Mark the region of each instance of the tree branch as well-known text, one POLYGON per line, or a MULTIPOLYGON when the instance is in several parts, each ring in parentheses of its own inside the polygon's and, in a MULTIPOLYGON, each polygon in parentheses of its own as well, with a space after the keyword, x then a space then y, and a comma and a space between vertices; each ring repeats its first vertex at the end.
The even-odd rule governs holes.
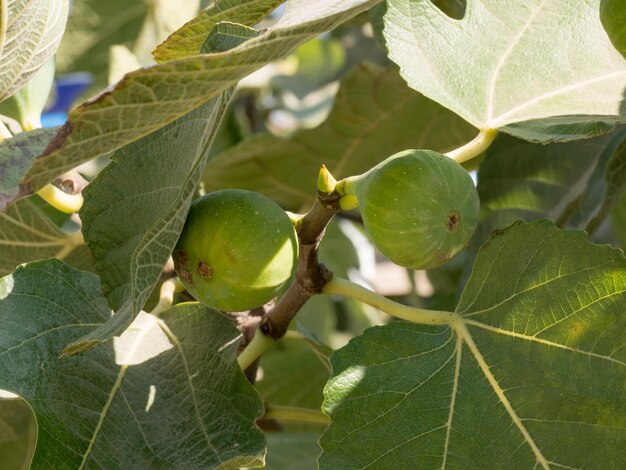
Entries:
POLYGON ((298 227, 299 253, 295 280, 281 299, 263 318, 260 328, 265 335, 278 339, 284 336, 292 319, 309 298, 316 294, 321 293, 323 287, 332 277, 332 273, 318 261, 318 248, 326 227, 334 215, 340 210, 339 203, 340 196, 334 192, 318 192, 318 196, 312 208, 303 216, 298 227))

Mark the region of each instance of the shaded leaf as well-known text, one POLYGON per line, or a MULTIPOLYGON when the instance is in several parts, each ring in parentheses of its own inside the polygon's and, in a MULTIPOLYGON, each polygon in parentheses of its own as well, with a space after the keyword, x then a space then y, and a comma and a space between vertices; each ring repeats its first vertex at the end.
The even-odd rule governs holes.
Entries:
POLYGON ((621 248, 626 250, 626 192, 621 194, 611 212, 611 230, 621 248))
POLYGON ((21 190, 20 185, 20 181, 24 176, 37 156, 43 151, 58 129, 53 128, 49 129, 37 129, 29 132, 25 132, 5 140, 0 143, 0 210, 4 210, 18 195, 26 195, 26 191, 21 190))
POLYGON ((585 192, 581 194, 577 213, 571 219, 571 224, 577 227, 586 229, 590 234, 595 231, 608 215, 622 193, 626 184, 626 127, 614 133, 597 161, 593 172, 589 178, 585 192))
POLYGON ((61 259, 81 269, 89 269, 91 265, 91 258, 88 250, 84 250, 81 234, 69 234, 59 229, 30 198, 17 201, 5 211, 0 213, 0 275, 10 274, 20 264, 35 260, 55 257, 61 259))
POLYGON ((122 332, 141 310, 157 282, 183 227, 187 212, 205 165, 210 145, 230 99, 230 93, 224 93, 203 106, 162 129, 115 152, 108 167, 103 170, 84 192, 85 202, 81 211, 84 236, 93 254, 105 294, 116 313, 111 320, 78 343, 69 347, 68 354, 122 332))
POLYGON ((200 52, 207 38, 207 33, 211 31, 215 25, 223 21, 235 21, 241 25, 252 26, 260 21, 285 0, 216 0, 200 14, 173 33, 161 44, 153 52, 155 59, 159 62, 193 56, 200 52))
POLYGON ((298 312, 297 319, 297 329, 306 331, 325 344, 332 344, 333 340, 336 335, 336 306, 332 299, 325 296, 312 296, 298 312))
POLYGON ((480 252, 471 277, 449 325, 435 327, 399 322, 371 329, 332 356, 333 375, 325 391, 325 410, 334 420, 320 441, 324 452, 320 460, 320 468, 411 468, 418 462, 422 468, 572 468, 620 467, 626 456, 626 321, 626 261, 619 249, 587 243, 585 232, 559 230, 548 220, 528 224, 518 223, 495 234, 480 252))
POLYGON ((3 457, 0 460, 0 470, 28 470, 30 462, 37 438, 37 432, 36 423, 32 412, 29 406, 22 399, 4 399, 0 398, 0 455, 3 457))
POLYGON ((238 80, 261 67, 265 64, 285 55, 298 46, 374 5, 380 0, 350 0, 337 3, 333 0, 324 0, 313 3, 303 0, 292 0, 284 16, 273 28, 227 52, 194 56, 157 65, 130 73, 112 89, 71 111, 67 122, 30 170, 22 182, 23 186, 31 191, 36 191, 57 175, 85 161, 112 151, 149 134, 201 106, 235 84, 238 80))
POLYGON ((72 270, 56 260, 21 266, 15 273, 0 280, 0 388, 15 392, 28 401, 35 413, 39 429, 37 448, 31 468, 36 469, 93 467, 104 468, 215 468, 236 468, 263 463, 264 437, 253 422, 264 413, 261 401, 238 367, 235 356, 240 334, 229 319, 197 303, 182 304, 164 313, 159 319, 145 313, 122 337, 78 357, 58 359, 64 345, 106 321, 111 316, 105 300, 100 294, 97 276, 72 270))
POLYGON ((54 54, 63 34, 68 16, 69 0, 18 0, 12 1, 2 0, 2 14, 7 16, 0 19, 0 102, 18 91, 54 54))
POLYGON ((480 129, 495 128, 525 138, 543 142, 587 137, 605 131, 611 124, 626 121, 626 108, 623 97, 626 86, 626 62, 609 41, 598 14, 601 0, 574 0, 563 2, 494 0, 490 1, 468 0, 465 15, 461 20, 449 18, 428 0, 390 0, 385 18, 385 35, 391 59, 401 67, 401 73, 410 86, 452 110, 480 129), (529 120, 530 131, 522 123, 529 120))
MULTIPOLYGON (((139 59, 143 65, 155 63, 151 52, 155 46, 165 40, 167 37, 196 16, 200 10, 201 4, 201 0, 169 0, 167 1, 154 1, 150 2, 150 9, 144 20, 141 30, 133 46, 133 52, 139 59)), ((231 19, 236 22, 236 16, 231 19)))
POLYGON ((318 255, 321 262, 335 275, 344 278, 349 277, 349 271, 360 269, 360 262, 358 250, 355 240, 349 237, 346 232, 350 232, 356 230, 351 222, 347 220, 332 220, 325 230, 324 237, 320 243, 318 255))
POLYGON ((444 13, 452 18, 460 20, 464 17, 466 6, 466 0, 433 0, 433 4, 443 11, 444 13))
POLYGON ((322 391, 330 373, 330 364, 324 364, 305 341, 297 339, 284 339, 277 343, 267 352, 263 355, 260 363, 263 370, 263 375, 256 385, 263 399, 275 405, 298 406, 296 407, 319 409, 322 403, 322 391))
POLYGON ((316 461, 320 451, 318 444, 319 434, 315 433, 297 433, 275 432, 267 434, 268 450, 266 465, 267 470, 313 470, 317 469, 317 465, 316 461))
POLYGON ((270 85, 283 96, 281 105, 291 111, 300 111, 297 109, 291 109, 290 105, 292 101, 300 102, 307 96, 338 77, 346 61, 346 52, 342 43, 334 38, 316 38, 299 47, 278 66, 279 73, 271 77, 269 81, 270 85), (287 99, 284 95, 297 98, 287 99))
POLYGON ((106 86, 109 62, 109 52, 111 47, 115 45, 123 45, 131 47, 141 28, 149 8, 149 3, 143 0, 81 0, 72 2, 72 6, 69 17, 67 27, 56 57, 58 72, 63 73, 86 71, 92 73, 97 86, 106 86))
POLYGON ((626 56, 626 4, 621 0, 601 0, 600 13, 602 23, 606 30, 615 48, 624 56, 626 56))
POLYGON ((317 128, 299 132, 289 139, 267 134, 255 136, 215 157, 209 163, 203 180, 208 191, 230 188, 240 188, 261 192, 275 200, 285 207, 294 210, 312 202, 316 194, 317 175, 321 164, 325 164, 337 179, 362 173, 394 153, 407 148, 431 148, 441 151, 449 150, 469 141, 475 132, 472 127, 449 111, 409 89, 398 75, 396 69, 385 69, 372 65, 361 65, 344 79, 333 109, 327 121, 317 128), (372 98, 364 101, 364 95, 372 98))
POLYGON ((612 135, 577 142, 542 145, 533 144, 508 136, 501 135, 487 151, 478 173, 478 191, 481 202, 481 218, 477 233, 471 243, 470 251, 475 253, 481 244, 485 242, 494 230, 506 227, 519 218, 528 221, 544 218, 558 219, 585 189, 587 182, 595 164, 611 143, 612 135))

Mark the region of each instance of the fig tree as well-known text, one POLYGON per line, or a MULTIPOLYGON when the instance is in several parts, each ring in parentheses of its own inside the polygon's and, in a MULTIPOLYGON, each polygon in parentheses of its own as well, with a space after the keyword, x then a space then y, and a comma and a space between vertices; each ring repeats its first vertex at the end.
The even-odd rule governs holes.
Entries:
POLYGON ((241 190, 223 190, 207 194, 193 202, 180 237, 173 254, 176 271, 187 290, 200 302, 221 311, 242 311, 263 305, 277 295, 282 286, 292 277, 298 255, 297 235, 289 217, 275 202, 258 193, 241 190))
POLYGON ((339 191, 348 198, 355 197, 360 208, 366 232, 379 251, 395 263, 405 267, 417 269, 430 269, 445 263, 466 246, 476 228, 479 212, 479 198, 471 177, 458 163, 442 154, 425 150, 408 150, 392 156, 362 175, 348 178, 339 183, 339 191))

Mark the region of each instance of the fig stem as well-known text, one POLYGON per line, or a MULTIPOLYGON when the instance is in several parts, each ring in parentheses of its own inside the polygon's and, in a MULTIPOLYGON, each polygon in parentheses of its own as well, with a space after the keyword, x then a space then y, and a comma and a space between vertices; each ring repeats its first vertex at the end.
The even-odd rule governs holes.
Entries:
POLYGON ((485 151, 491 144, 497 135, 498 131, 495 129, 481 129, 478 135, 474 139, 460 147, 445 154, 446 155, 459 163, 463 163, 476 157, 485 151))
POLYGON ((179 292, 183 292, 185 289, 179 279, 175 277, 167 280, 161 285, 159 299, 158 303, 150 313, 155 316, 159 316, 162 312, 168 309, 172 306, 174 298, 174 294, 179 292))
POLYGON ((262 333, 260 329, 257 329, 252 340, 240 354, 237 358, 237 360, 242 370, 244 371, 258 359, 274 342, 272 338, 262 333))
POLYGON ((48 184, 36 193, 50 205, 62 212, 71 214, 79 211, 83 203, 83 197, 81 193, 75 194, 69 194, 58 188, 54 184, 48 184))
POLYGON ((318 410, 298 407, 266 404, 266 411, 263 419, 271 419, 281 421, 292 421, 314 423, 324 424, 325 425, 330 423, 330 418, 318 410))
POLYGON ((442 311, 433 311, 404 305, 381 296, 357 284, 347 280, 335 277, 324 286, 321 292, 331 295, 338 295, 355 299, 377 308, 395 317, 415 323, 433 325, 452 324, 456 317, 455 313, 442 311))

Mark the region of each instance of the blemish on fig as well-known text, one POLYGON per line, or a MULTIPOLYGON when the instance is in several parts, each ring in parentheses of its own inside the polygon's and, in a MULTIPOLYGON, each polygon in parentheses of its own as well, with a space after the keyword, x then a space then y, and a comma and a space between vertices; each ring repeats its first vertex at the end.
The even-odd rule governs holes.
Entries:
POLYGON ((435 255, 436 259, 438 259, 442 264, 446 262, 452 258, 452 257, 451 253, 443 251, 444 250, 436 250, 435 255))
POLYGON ((191 273, 186 269, 186 265, 188 260, 188 254, 183 250, 178 249, 176 253, 176 270, 183 281, 192 286, 195 286, 191 273))
POLYGON ((453 231, 457 228, 461 221, 461 215, 458 211, 454 210, 452 210, 447 214, 446 221, 446 225, 449 231, 453 231))
POLYGON ((200 276, 204 279, 208 279, 212 278, 213 274, 213 270, 211 266, 207 263, 203 261, 199 261, 197 266, 198 272, 200 276))

